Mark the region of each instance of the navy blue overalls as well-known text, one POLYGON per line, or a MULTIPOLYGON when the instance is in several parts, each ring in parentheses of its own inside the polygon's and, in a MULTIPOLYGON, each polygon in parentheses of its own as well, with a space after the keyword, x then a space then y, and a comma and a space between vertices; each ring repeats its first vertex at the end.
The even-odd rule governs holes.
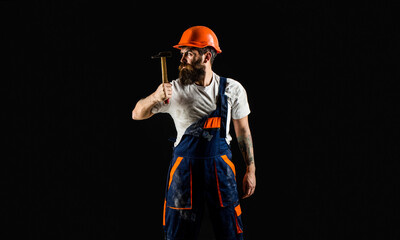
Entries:
POLYGON ((241 218, 241 211, 237 189, 235 168, 231 160, 232 155, 229 146, 226 141, 227 108, 228 108, 227 98, 225 94, 226 78, 221 77, 220 80, 216 110, 191 125, 185 132, 179 144, 175 147, 167 178, 163 217, 163 223, 165 234, 167 240, 190 240, 195 239, 200 229, 202 214, 205 202, 207 202, 214 231, 217 239, 232 240, 238 240, 243 239, 243 228, 241 218))

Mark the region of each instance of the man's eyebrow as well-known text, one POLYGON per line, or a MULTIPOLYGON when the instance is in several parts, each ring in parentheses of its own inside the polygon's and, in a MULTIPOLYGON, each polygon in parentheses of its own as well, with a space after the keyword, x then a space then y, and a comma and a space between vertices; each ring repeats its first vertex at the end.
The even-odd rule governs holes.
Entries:
POLYGON ((188 48, 186 49, 181 49, 180 53, 181 51, 181 55, 182 54, 190 52, 190 53, 194 53, 193 50, 195 49, 188 48))

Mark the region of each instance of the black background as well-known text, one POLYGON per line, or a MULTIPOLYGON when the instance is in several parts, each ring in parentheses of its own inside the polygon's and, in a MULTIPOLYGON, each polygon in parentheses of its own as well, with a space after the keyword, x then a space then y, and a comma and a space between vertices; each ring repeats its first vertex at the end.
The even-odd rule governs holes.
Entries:
MULTIPOLYGON (((246 239, 350 239, 358 238, 399 239, 399 232, 396 222, 399 218, 399 115, 397 106, 399 70, 399 26, 395 21, 396 5, 388 2, 376 3, 367 0, 357 5, 340 5, 333 2, 258 4, 249 2, 226 5, 187 6, 183 3, 102 2, 76 1, 36 1, 26 4, 2 1, 0 11, 3 59, 1 88, 3 98, 2 117, 6 144, 2 170, 2 219, 7 223, 1 233, 4 239, 64 239, 120 239, 127 238, 162 239, 162 209, 165 180, 173 145, 166 140, 176 134, 170 116, 159 114, 146 121, 133 121, 130 114, 136 102, 154 91, 161 81, 160 62, 149 57, 161 51, 172 50, 173 56, 168 62, 169 79, 176 79, 180 53, 172 48, 179 40, 183 31, 193 25, 209 26, 218 36, 223 53, 216 58, 213 69, 217 74, 238 80, 246 88, 252 112, 249 117, 254 143, 257 168, 257 189, 254 197, 241 201, 246 239)), ((244 173, 244 165, 234 139, 232 143, 235 163, 240 180, 244 173)), ((206 223, 202 236, 211 236, 209 227, 206 223)))

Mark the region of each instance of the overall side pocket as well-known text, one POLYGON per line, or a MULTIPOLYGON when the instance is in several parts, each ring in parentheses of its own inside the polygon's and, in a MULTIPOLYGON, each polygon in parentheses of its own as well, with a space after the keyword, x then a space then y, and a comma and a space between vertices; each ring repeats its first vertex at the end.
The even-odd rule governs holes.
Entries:
POLYGON ((169 176, 168 186, 166 200, 166 206, 173 209, 192 209, 192 172, 191 165, 189 160, 182 157, 178 157, 172 167, 170 171, 169 176))
POLYGON ((230 160, 225 154, 215 160, 214 164, 215 166, 216 183, 217 185, 219 201, 221 207, 228 206, 238 202, 238 196, 236 178, 236 173, 234 164, 230 160))

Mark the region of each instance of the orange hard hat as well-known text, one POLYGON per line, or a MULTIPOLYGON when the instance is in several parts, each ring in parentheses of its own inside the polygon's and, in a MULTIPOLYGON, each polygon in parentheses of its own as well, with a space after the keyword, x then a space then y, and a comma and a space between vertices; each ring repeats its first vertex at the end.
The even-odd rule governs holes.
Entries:
POLYGON ((183 33, 179 43, 172 47, 180 49, 185 46, 189 47, 193 47, 202 48, 209 46, 213 47, 216 51, 217 53, 221 53, 222 51, 219 46, 218 40, 216 35, 215 34, 210 28, 203 26, 195 26, 188 29, 183 33))

